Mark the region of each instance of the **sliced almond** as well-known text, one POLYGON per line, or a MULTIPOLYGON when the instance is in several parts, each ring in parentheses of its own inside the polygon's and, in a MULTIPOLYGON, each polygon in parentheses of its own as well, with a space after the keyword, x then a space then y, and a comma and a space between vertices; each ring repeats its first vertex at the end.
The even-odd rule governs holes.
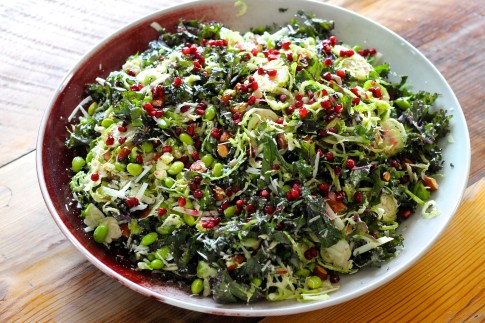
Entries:
POLYGON ((226 158, 229 153, 229 147, 228 149, 227 145, 220 143, 222 144, 218 144, 217 149, 218 155, 222 158, 226 158))
POLYGON ((390 172, 386 171, 382 174, 382 179, 387 182, 389 181, 391 176, 390 172))
POLYGON ((430 187, 428 188, 432 191, 434 191, 438 190, 439 186, 437 182, 434 178, 426 176, 423 177, 423 182, 425 186, 430 187))

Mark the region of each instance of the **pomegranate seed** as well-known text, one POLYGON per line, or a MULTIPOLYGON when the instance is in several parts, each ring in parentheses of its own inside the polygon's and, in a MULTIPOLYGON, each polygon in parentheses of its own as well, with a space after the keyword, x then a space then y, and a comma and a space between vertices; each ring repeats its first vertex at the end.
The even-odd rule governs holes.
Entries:
POLYGON ((303 105, 304 104, 303 101, 295 101, 295 108, 301 108, 303 105))
POLYGON ((118 140, 119 144, 122 144, 126 142, 127 138, 128 137, 120 137, 118 140))
POLYGON ((335 112, 339 114, 343 111, 343 106, 339 104, 338 104, 336 105, 335 106, 335 112))
POLYGON ((328 58, 327 57, 324 61, 324 65, 327 66, 328 66, 332 65, 333 61, 332 59, 328 58))
POLYGON ((290 191, 289 190, 286 194, 286 197, 288 201, 292 201, 293 199, 292 195, 290 191))
POLYGON ((128 198, 125 202, 126 206, 131 209, 132 208, 138 206, 140 204, 138 199, 135 197, 131 197, 133 198, 128 198))
POLYGON ((317 188, 318 188, 318 190, 322 193, 328 193, 330 186, 328 183, 322 183, 320 184, 319 184, 317 188))
POLYGON ((182 84, 182 79, 180 77, 176 77, 173 83, 173 86, 178 87, 182 84))
POLYGON ((321 158, 324 154, 324 153, 322 149, 321 148, 317 148, 316 154, 317 153, 321 158))
POLYGON ((343 201, 345 197, 345 192, 343 191, 338 191, 340 192, 336 192, 335 200, 336 199, 338 201, 343 201))
POLYGON ((199 189, 198 189, 193 192, 193 196, 198 199, 202 198, 203 196, 203 192, 199 189))
POLYGON ((304 255, 307 260, 310 260, 318 256, 318 252, 316 248, 314 247, 312 247, 305 251, 304 255))
POLYGON ((195 161, 199 160, 199 154, 198 152, 194 152, 191 154, 193 161, 195 161))
POLYGON ((331 36, 327 39, 329 40, 331 45, 334 46, 335 46, 337 41, 336 36, 331 36))
POLYGON ((135 72, 131 70, 127 70, 126 73, 131 76, 136 76, 135 72))
POLYGON ((326 99, 322 100, 320 103, 321 107, 325 108, 326 109, 330 108, 331 107, 331 103, 330 100, 326 99))
POLYGON ((195 176, 193 179, 193 180, 196 184, 200 184, 202 181, 202 177, 200 176, 195 176))
POLYGON ((205 116, 206 111, 203 109, 199 107, 197 107, 195 111, 197 115, 203 116, 204 114, 205 116))
POLYGON ((375 55, 377 52, 378 51, 374 48, 370 48, 372 49, 369 49, 369 54, 371 55, 375 55))
POLYGON ((303 98, 302 94, 298 93, 295 95, 295 100, 297 101, 301 101, 303 98))
POLYGON ((167 152, 171 153, 172 151, 172 147, 170 146, 165 146, 162 148, 162 152, 165 152, 163 153, 167 152))
POLYGON ((350 169, 354 168, 355 166, 355 161, 352 159, 347 159, 346 162, 346 167, 350 169))
POLYGON ((275 211, 274 207, 270 206, 271 205, 266 205, 264 208, 265 213, 269 214, 273 214, 275 211))
POLYGON ((144 104, 143 109, 147 111, 151 111, 155 109, 154 108, 152 104, 148 102, 144 104))
POLYGON ((293 106, 289 106, 286 110, 286 114, 289 115, 293 114, 294 110, 295 112, 295 107, 293 106))
POLYGON ((289 52, 287 54, 286 52, 286 57, 288 61, 292 62, 293 60, 293 53, 289 52))
POLYGON ((277 70, 268 70, 267 72, 268 76, 273 77, 277 75, 277 70))
POLYGON ((354 50, 350 49, 351 50, 347 50, 345 56, 347 57, 351 57, 355 54, 354 50))
POLYGON ((222 131, 220 129, 216 128, 214 128, 211 132, 211 136, 218 140, 219 140, 222 134, 222 131))
POLYGON ((114 137, 113 139, 112 135, 108 135, 107 140, 106 139, 105 144, 109 146, 114 144, 114 137))
POLYGON ((244 206, 245 202, 244 200, 240 199, 236 201, 236 205, 239 206, 244 206))
POLYGON ((253 91, 255 91, 259 88, 259 84, 255 81, 254 81, 250 83, 250 86, 253 91))
POLYGON ((240 186, 236 186, 238 185, 232 187, 233 194, 234 193, 236 193, 240 191, 241 190, 240 186))
POLYGON ((184 154, 184 156, 183 154, 180 158, 180 161, 184 163, 185 164, 187 164, 189 162, 189 158, 188 156, 184 154))
POLYGON ((94 172, 91 176, 91 180, 94 181, 98 181, 99 179, 99 174, 95 173, 94 172))
POLYGON ((240 90, 243 92, 247 92, 248 90, 248 86, 244 84, 241 84, 240 86, 240 90))
POLYGON ((235 124, 239 124, 242 120, 242 114, 240 112, 236 112, 235 114, 234 112, 233 119, 233 120, 235 124))
POLYGON ((354 193, 354 201, 357 203, 362 203, 363 199, 363 193, 359 191, 358 191, 354 193))
POLYGON ((327 81, 331 81, 332 79, 332 74, 329 72, 327 72, 322 75, 323 79, 327 81))
POLYGON ((279 100, 282 102, 286 102, 287 98, 288 97, 284 94, 282 94, 279 96, 279 100))
POLYGON ((191 191, 196 191, 194 190, 198 189, 198 187, 197 183, 196 183, 192 181, 190 181, 188 186, 191 191))
POLYGON ((336 128, 332 127, 328 129, 327 132, 332 133, 337 133, 337 132, 336 128))
POLYGON ((279 117, 280 118, 277 118, 275 122, 278 124, 283 124, 283 120, 284 122, 283 118, 279 117))
POLYGON ((345 71, 341 70, 337 70, 336 73, 339 77, 344 78, 345 76, 345 71))
POLYGON ((245 208, 245 209, 248 213, 249 214, 253 214, 255 212, 255 208, 253 204, 248 204, 245 208))
POLYGON ((143 164, 143 159, 142 155, 137 155, 135 159, 135 162, 138 164, 143 164))
POLYGON ((280 165, 278 164, 274 164, 272 167, 272 169, 276 171, 280 170, 280 165))
POLYGON ((305 118, 307 116, 308 112, 308 110, 304 107, 303 107, 299 109, 300 116, 301 118, 305 118))
POLYGON ((230 198, 233 194, 233 191, 229 188, 224 191, 226 195, 226 196, 230 198))
POLYGON ((335 284, 339 282, 340 280, 340 278, 338 274, 334 273, 330 274, 329 277, 330 283, 335 284))
POLYGON ((158 208, 157 210, 157 214, 160 216, 162 216, 166 214, 167 214, 167 209, 165 208, 158 208))
POLYGON ((253 95, 251 95, 248 99, 248 105, 253 105, 256 101, 256 97, 253 95))
POLYGON ((291 44, 291 42, 287 41, 289 42, 284 42, 281 46, 283 49, 288 50, 291 44))
POLYGON ((410 217, 412 215, 412 211, 408 209, 404 210, 403 209, 400 213, 401 216, 406 219, 410 217))
POLYGON ((276 229, 276 230, 280 231, 284 229, 284 224, 281 222, 277 224, 276 229))
POLYGON ((126 132, 127 131, 127 127, 125 126, 119 126, 118 129, 119 132, 126 132))
POLYGON ((184 207, 186 205, 186 201, 187 202, 185 197, 181 196, 178 199, 178 204, 180 207, 184 207))
POLYGON ((340 166, 336 166, 334 167, 334 171, 336 175, 336 176, 340 176, 341 174, 341 168, 340 166))
POLYGON ((360 98, 356 97, 358 98, 353 98, 352 101, 352 105, 358 105, 360 102, 360 98))
POLYGON ((300 197, 300 192, 298 190, 292 189, 291 188, 290 192, 293 198, 296 199, 300 197))
POLYGON ((270 195, 269 191, 265 189, 260 192, 260 196, 267 199, 270 195))
POLYGON ((376 87, 372 92, 375 97, 380 98, 382 97, 381 90, 379 87, 376 87))
POLYGON ((263 67, 259 67, 257 70, 258 74, 260 75, 264 75, 265 73, 265 71, 263 67))
POLYGON ((332 161, 334 158, 334 156, 332 152, 327 152, 325 156, 326 160, 328 161, 332 161))
POLYGON ((228 200, 224 200, 221 204, 221 208, 224 210, 228 208, 230 206, 230 202, 228 200))

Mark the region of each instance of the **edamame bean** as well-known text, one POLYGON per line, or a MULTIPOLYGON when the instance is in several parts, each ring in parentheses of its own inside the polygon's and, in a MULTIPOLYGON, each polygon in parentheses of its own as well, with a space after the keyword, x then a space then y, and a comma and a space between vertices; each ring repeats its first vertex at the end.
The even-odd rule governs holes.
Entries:
POLYGON ((189 134, 185 133, 181 133, 179 136, 179 138, 181 141, 183 143, 187 145, 193 145, 194 143, 193 139, 189 134))
POLYGON ((157 250, 157 254, 160 258, 165 259, 167 259, 171 252, 171 250, 168 246, 164 246, 157 250))
POLYGON ((297 276, 304 277, 308 277, 310 274, 311 273, 309 269, 303 268, 304 269, 300 269, 295 273, 297 276))
POLYGON ((140 164, 134 163, 129 163, 127 166, 127 170, 131 175, 136 176, 140 175, 142 173, 143 169, 143 168, 140 164))
POLYGON ((130 153, 129 158, 130 162, 134 162, 135 161, 138 154, 138 147, 133 147, 130 153))
POLYGON ((206 166, 207 167, 208 167, 213 163, 214 159, 212 155, 211 154, 208 154, 204 155, 201 159, 201 160, 206 166))
POLYGON ((223 170, 223 165, 220 163, 216 163, 215 165, 214 163, 213 171, 213 175, 216 177, 222 176, 223 170))
POLYGON ((155 232, 150 232, 142 238, 141 243, 142 245, 147 246, 153 244, 158 238, 158 234, 155 232))
POLYGON ((114 122, 114 120, 107 118, 108 119, 103 119, 101 123, 102 127, 107 128, 113 124, 114 122))
POLYGON ((164 183, 165 187, 170 188, 172 188, 175 183, 175 180, 174 179, 170 177, 166 177, 164 180, 164 183))
POLYGON ((157 125, 162 129, 166 129, 170 127, 171 123, 171 121, 169 119, 165 118, 161 118, 157 121, 157 125))
POLYGON ((152 142, 146 141, 148 142, 143 142, 141 146, 141 147, 144 152, 145 153, 149 153, 153 151, 153 146, 152 142))
POLYGON ((191 290, 192 294, 200 294, 203 290, 204 289, 203 284, 203 280, 199 278, 198 278, 194 280, 191 285, 191 290))
POLYGON ((410 108, 410 104, 408 100, 400 98, 394 101, 398 107, 404 110, 406 110, 410 108))
POLYGON ((230 206, 224 210, 224 214, 226 218, 230 218, 235 214, 237 207, 235 206, 230 206))
POLYGON ((116 162, 115 165, 115 169, 119 171, 124 171, 126 169, 126 165, 122 163, 118 162, 116 162))
POLYGON ((84 159, 80 156, 77 156, 73 158, 72 163, 72 170, 76 173, 80 171, 86 163, 84 159))
POLYGON ((322 281, 320 277, 316 276, 312 276, 308 278, 307 279, 307 284, 310 289, 316 289, 321 287, 322 285, 322 281))
POLYGON ((88 111, 87 111, 90 116, 91 116, 95 113, 95 109, 96 110, 98 106, 97 102, 93 102, 88 108, 88 111))
POLYGON ((190 215, 186 214, 184 214, 183 217, 184 221, 188 226, 192 226, 195 225, 196 222, 194 217, 190 215))
POLYGON ((93 233, 93 237, 96 243, 103 243, 105 240, 108 234, 108 227, 105 225, 99 225, 95 230, 93 233))
POLYGON ((258 278, 254 278, 252 281, 252 285, 253 284, 258 287, 261 286, 262 282, 262 280, 258 278))
POLYGON ((170 165, 167 171, 170 175, 176 175, 180 173, 184 168, 184 163, 180 161, 176 161, 170 165))
POLYGON ((153 269, 158 270, 162 269, 164 265, 163 261, 162 261, 159 259, 156 259, 152 260, 150 264, 153 269))
POLYGON ((204 119, 209 121, 214 119, 216 115, 216 110, 214 106, 209 106, 205 111, 204 119))
POLYGON ((92 161, 93 157, 93 153, 91 151, 87 154, 86 159, 86 163, 88 163, 92 161))

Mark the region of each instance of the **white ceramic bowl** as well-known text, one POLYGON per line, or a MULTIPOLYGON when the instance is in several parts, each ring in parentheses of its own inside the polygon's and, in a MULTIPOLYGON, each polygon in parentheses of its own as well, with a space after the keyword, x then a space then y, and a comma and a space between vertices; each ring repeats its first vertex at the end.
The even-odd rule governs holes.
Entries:
POLYGON ((85 56, 70 72, 55 94, 42 122, 39 134, 37 156, 39 181, 47 205, 53 217, 63 232, 91 262, 108 275, 142 294, 182 308, 221 315, 260 316, 294 314, 323 308, 347 301, 368 292, 389 281, 407 269, 428 250, 444 230, 458 207, 467 182, 470 162, 470 147, 468 133, 463 113, 453 91, 439 72, 420 52, 399 36, 382 26, 364 17, 344 9, 315 1, 273 0, 245 0, 248 9, 244 15, 238 16, 239 8, 234 8, 234 1, 220 0, 209 0, 184 4, 162 10, 128 25, 103 41, 85 56), (66 190, 67 176, 57 175, 68 166, 69 159, 60 139, 54 145, 52 138, 64 132, 67 117, 82 97, 84 84, 94 81, 94 76, 100 73, 106 75, 112 69, 119 69, 123 60, 129 55, 143 49, 149 39, 156 39, 156 33, 148 26, 155 21, 163 26, 172 25, 180 18, 214 20, 221 21, 234 30, 247 31, 250 27, 287 23, 299 9, 336 22, 334 33, 339 40, 352 45, 359 44, 365 47, 376 47, 383 55, 383 61, 390 63, 392 71, 400 75, 408 75, 414 90, 424 90, 441 94, 435 105, 447 109, 453 116, 451 123, 451 134, 456 142, 446 145, 444 153, 445 162, 440 188, 434 195, 442 215, 432 219, 423 219, 416 215, 412 217, 401 226, 405 239, 403 252, 390 262, 379 269, 367 269, 354 275, 341 278, 341 288, 325 301, 302 303, 294 301, 272 302, 261 302, 254 304, 221 305, 208 298, 193 297, 170 284, 159 283, 142 274, 131 272, 119 265, 100 247, 89 242, 80 229, 81 223, 76 217, 76 210, 66 210, 64 206, 70 193, 66 190), (113 47, 120 57, 107 54, 113 47), (125 45, 119 45, 119 39, 123 39, 125 45), (133 35, 138 35, 137 39, 133 41, 133 35), (103 70, 97 70, 101 63, 103 70))

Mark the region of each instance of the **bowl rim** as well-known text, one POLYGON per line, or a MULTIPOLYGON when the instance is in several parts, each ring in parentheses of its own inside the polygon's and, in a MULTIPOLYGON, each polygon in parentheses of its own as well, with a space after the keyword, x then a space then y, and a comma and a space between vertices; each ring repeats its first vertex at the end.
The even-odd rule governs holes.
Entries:
MULTIPOLYGON (((462 112, 465 125, 464 131, 466 135, 466 167, 463 174, 466 179, 458 189, 460 193, 459 199, 447 220, 442 227, 429 242, 409 261, 397 269, 394 275, 382 278, 368 284, 363 288, 352 292, 344 297, 329 299, 324 301, 305 303, 299 307, 281 308, 253 309, 250 303, 244 308, 235 308, 213 307, 191 303, 157 293, 134 282, 107 266, 90 252, 72 233, 66 226, 60 217, 51 199, 46 186, 44 168, 42 157, 44 153, 43 145, 46 126, 52 110, 57 99, 69 83, 74 74, 84 65, 93 54, 107 43, 138 24, 152 20, 164 13, 189 7, 194 4, 213 5, 227 2, 227 0, 191 0, 180 4, 172 5, 136 19, 111 33, 93 46, 68 70, 58 87, 54 91, 44 112, 39 128, 36 146, 36 164, 37 176, 42 195, 50 214, 61 231, 75 247, 94 265, 105 274, 131 289, 145 296, 156 299, 165 303, 186 309, 218 315, 237 316, 270 316, 294 314, 316 310, 342 303, 363 295, 385 284, 400 275, 420 259, 441 236, 453 218, 463 198, 470 170, 471 153, 469 132, 463 112, 456 96, 444 77, 436 67, 422 53, 406 40, 396 33, 381 24, 358 13, 339 6, 314 0, 301 0, 304 2, 313 3, 357 17, 377 26, 385 32, 398 39, 411 48, 416 51, 417 55, 431 67, 451 94, 457 107, 462 112)), ((271 0, 271 5, 277 5, 279 0, 271 0)), ((246 2, 254 2, 257 0, 246 0, 246 2)))

